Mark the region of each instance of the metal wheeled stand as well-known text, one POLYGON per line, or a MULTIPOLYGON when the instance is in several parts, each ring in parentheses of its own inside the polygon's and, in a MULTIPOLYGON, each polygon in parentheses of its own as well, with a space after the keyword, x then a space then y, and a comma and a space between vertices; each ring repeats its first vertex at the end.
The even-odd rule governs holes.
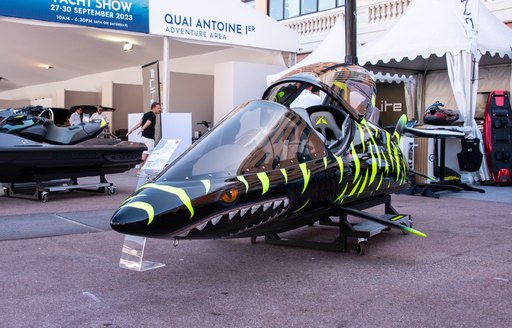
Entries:
MULTIPOLYGON (((352 203, 347 208, 341 207, 330 209, 326 209, 326 219, 321 219, 318 221, 320 225, 334 226, 338 228, 338 236, 331 242, 324 242, 300 240, 296 240, 283 238, 276 233, 265 236, 265 242, 270 244, 279 245, 303 247, 315 249, 327 250, 344 252, 348 250, 348 242, 349 238, 355 238, 355 249, 358 255, 364 255, 366 251, 368 238, 376 235, 384 231, 391 230, 387 226, 371 221, 367 220, 357 223, 351 223, 348 219, 349 215, 361 218, 376 215, 363 212, 362 210, 384 204, 385 215, 378 215, 381 219, 392 220, 397 223, 412 227, 412 220, 410 215, 399 215, 397 211, 391 206, 391 195, 384 195, 368 200, 352 203)), ((252 242, 256 242, 253 237, 252 242)))
MULTIPOLYGON (((485 190, 471 186, 465 183, 462 183, 459 179, 453 180, 445 180, 446 174, 446 168, 445 164, 446 160, 446 138, 435 138, 435 161, 438 162, 437 157, 438 139, 440 147, 439 156, 439 176, 437 181, 426 184, 420 184, 412 183, 410 188, 398 192, 402 194, 412 195, 419 194, 427 197, 440 198, 439 192, 447 191, 451 192, 470 191, 482 193, 485 193, 485 190)), ((413 172, 415 173, 428 178, 430 177, 417 173, 419 172, 413 172)))
POLYGON ((111 183, 107 181, 104 174, 98 174, 100 181, 96 183, 78 183, 78 177, 54 179, 44 175, 35 175, 35 182, 19 183, 11 183, 2 185, 4 193, 7 197, 13 197, 31 199, 40 200, 43 202, 47 202, 49 198, 49 194, 53 192, 70 191, 80 191, 106 193, 107 195, 115 194, 116 190, 115 186, 111 183))

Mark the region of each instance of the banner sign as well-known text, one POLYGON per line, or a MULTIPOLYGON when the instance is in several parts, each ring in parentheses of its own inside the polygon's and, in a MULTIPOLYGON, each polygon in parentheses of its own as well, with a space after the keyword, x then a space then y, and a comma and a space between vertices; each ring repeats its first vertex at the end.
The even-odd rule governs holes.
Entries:
POLYGON ((15 1, 0 1, 0 16, 4 16, 78 25, 119 30, 147 33, 149 32, 149 24, 148 17, 149 13, 148 0, 19 0, 15 1))
POLYGON ((211 42, 230 45, 235 45, 291 52, 297 52, 299 48, 299 39, 296 33, 239 0, 195 0, 191 1, 175 0, 0 0, 0 16, 28 19, 101 28, 127 31, 166 36, 176 39, 184 39, 211 42))
POLYGON ((477 49, 477 42, 476 40, 478 36, 478 26, 479 10, 480 0, 454 0, 458 5, 459 17, 462 21, 465 28, 470 39, 470 45, 471 51, 475 56, 479 56, 477 49))
POLYGON ((458 11, 459 9, 461 19, 462 19, 467 30, 470 36, 478 34, 478 22, 479 8, 480 0, 456 0, 459 5, 458 11))
MULTIPOLYGON (((159 63, 160 62, 156 61, 142 66, 143 93, 143 100, 142 109, 144 113, 151 110, 151 104, 155 102, 160 103, 160 90, 159 67, 159 63)), ((161 138, 161 121, 159 116, 157 116, 157 120, 155 128, 155 141, 158 142, 161 138)))
POLYGON ((156 61, 142 66, 143 90, 143 111, 146 112, 150 110, 150 107, 153 102, 160 102, 160 91, 159 68, 159 63, 160 62, 156 61))
POLYGON ((168 36, 172 38, 212 42, 223 44, 236 45, 293 52, 298 51, 298 39, 295 32, 283 29, 276 34, 276 28, 283 27, 269 17, 257 12, 246 4, 238 0, 218 0, 214 1, 208 0, 185 1, 181 0, 149 0, 150 7, 149 16, 150 34, 168 36), (191 3, 195 4, 192 10, 191 3))

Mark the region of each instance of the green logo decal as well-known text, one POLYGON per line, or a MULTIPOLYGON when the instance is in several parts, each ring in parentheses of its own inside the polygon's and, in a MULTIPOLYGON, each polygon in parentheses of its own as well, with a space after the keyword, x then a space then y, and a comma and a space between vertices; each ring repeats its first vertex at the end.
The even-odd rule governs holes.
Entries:
POLYGON ((315 125, 328 125, 328 123, 326 119, 324 117, 320 116, 316 119, 315 125))

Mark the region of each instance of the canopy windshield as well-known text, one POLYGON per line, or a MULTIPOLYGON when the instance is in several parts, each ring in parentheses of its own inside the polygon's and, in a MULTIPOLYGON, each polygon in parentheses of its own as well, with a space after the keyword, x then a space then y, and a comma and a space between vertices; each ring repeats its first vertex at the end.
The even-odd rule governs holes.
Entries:
POLYGON ((366 69, 356 65, 350 65, 333 62, 324 62, 305 66, 292 71, 272 85, 265 92, 263 98, 268 100, 275 101, 288 105, 300 94, 302 83, 311 84, 327 95, 324 99, 324 104, 335 104, 346 110, 355 120, 359 121, 375 103, 376 88, 374 79, 366 69), (284 91, 287 93, 284 101, 279 97, 279 93, 284 91), (289 84, 285 90, 283 87, 285 82, 289 84), (292 87, 295 82, 295 91, 292 87), (295 92, 298 88, 299 92, 295 92))
POLYGON ((220 178, 280 169, 300 163, 325 157, 327 153, 324 143, 302 118, 284 106, 271 102, 259 100, 250 102, 240 106, 172 164, 170 168, 159 176, 159 180, 193 179, 220 178))

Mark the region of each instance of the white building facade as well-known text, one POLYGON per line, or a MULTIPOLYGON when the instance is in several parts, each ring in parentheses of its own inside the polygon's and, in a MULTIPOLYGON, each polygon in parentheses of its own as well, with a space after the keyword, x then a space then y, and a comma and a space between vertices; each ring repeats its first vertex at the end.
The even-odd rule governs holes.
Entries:
MULTIPOLYGON (((339 17, 344 14, 344 7, 345 0, 256 0, 247 2, 252 4, 258 10, 274 18, 300 35, 301 47, 298 58, 314 50, 324 38, 339 17)), ((357 17, 358 43, 363 44, 377 37, 388 29, 400 17, 410 4, 411 0, 357 0, 357 17)), ((512 0, 481 0, 490 11, 510 27, 512 27, 512 0)))

